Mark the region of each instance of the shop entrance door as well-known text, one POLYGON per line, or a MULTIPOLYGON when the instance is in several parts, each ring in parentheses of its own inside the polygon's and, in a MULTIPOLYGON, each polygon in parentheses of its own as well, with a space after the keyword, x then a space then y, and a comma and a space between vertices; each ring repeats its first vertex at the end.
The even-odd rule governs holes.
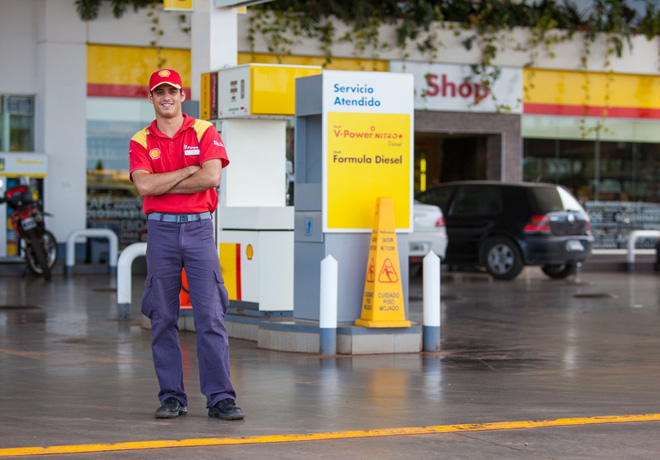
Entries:
POLYGON ((415 133, 415 194, 431 186, 439 183, 463 180, 483 180, 487 178, 488 135, 429 133, 415 133))

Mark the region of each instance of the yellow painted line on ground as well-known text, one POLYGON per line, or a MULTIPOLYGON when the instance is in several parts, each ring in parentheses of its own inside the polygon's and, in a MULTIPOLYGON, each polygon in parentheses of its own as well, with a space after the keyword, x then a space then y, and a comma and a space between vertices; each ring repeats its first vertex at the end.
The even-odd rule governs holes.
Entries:
POLYGON ((519 421, 472 424, 447 425, 423 427, 397 428, 374 430, 282 435, 260 436, 233 438, 210 438, 154 441, 132 442, 109 444, 92 444, 42 447, 5 448, 0 449, 0 457, 8 457, 46 455, 54 455, 152 449, 191 447, 203 447, 229 445, 300 442, 346 439, 451 433, 523 429, 551 427, 595 425, 600 424, 660 421, 660 414, 634 415, 571 418, 537 421, 519 421))

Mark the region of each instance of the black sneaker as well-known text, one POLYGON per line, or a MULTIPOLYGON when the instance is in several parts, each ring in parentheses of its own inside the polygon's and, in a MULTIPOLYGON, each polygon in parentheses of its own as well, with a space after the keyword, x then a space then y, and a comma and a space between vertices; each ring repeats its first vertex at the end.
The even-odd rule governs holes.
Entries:
POLYGON ((187 407, 182 405, 177 399, 173 397, 167 398, 155 412, 155 418, 174 418, 180 415, 187 415, 187 407))
POLYGON ((241 409, 235 405, 235 401, 231 399, 224 399, 219 402, 214 406, 209 408, 208 413, 208 417, 214 417, 219 418, 223 420, 241 420, 245 418, 245 415, 241 409))

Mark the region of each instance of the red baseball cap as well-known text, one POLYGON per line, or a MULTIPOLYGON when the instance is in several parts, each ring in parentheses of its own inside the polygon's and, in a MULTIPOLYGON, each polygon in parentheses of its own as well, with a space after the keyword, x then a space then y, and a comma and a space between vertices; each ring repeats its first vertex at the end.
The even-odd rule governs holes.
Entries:
POLYGON ((176 71, 169 69, 162 69, 155 72, 151 75, 149 82, 150 93, 157 87, 163 84, 168 84, 178 89, 182 89, 182 83, 180 75, 176 71))

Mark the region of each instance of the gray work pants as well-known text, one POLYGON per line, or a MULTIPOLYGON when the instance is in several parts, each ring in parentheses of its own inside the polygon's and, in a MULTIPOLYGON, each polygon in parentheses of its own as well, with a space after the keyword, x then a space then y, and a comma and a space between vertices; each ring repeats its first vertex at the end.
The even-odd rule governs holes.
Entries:
POLYGON ((181 269, 185 267, 197 336, 197 350, 201 391, 206 397, 207 408, 226 398, 236 399, 236 394, 230 380, 230 371, 228 353, 228 340, 224 320, 229 301, 220 269, 217 249, 214 241, 212 220, 207 219, 186 223, 176 223, 148 220, 147 271, 146 287, 142 301, 142 313, 151 319, 153 361, 160 386, 159 398, 161 402, 170 397, 175 397, 184 405, 188 404, 183 382, 182 356, 179 341, 178 321, 180 312, 179 295, 181 288, 181 269))

